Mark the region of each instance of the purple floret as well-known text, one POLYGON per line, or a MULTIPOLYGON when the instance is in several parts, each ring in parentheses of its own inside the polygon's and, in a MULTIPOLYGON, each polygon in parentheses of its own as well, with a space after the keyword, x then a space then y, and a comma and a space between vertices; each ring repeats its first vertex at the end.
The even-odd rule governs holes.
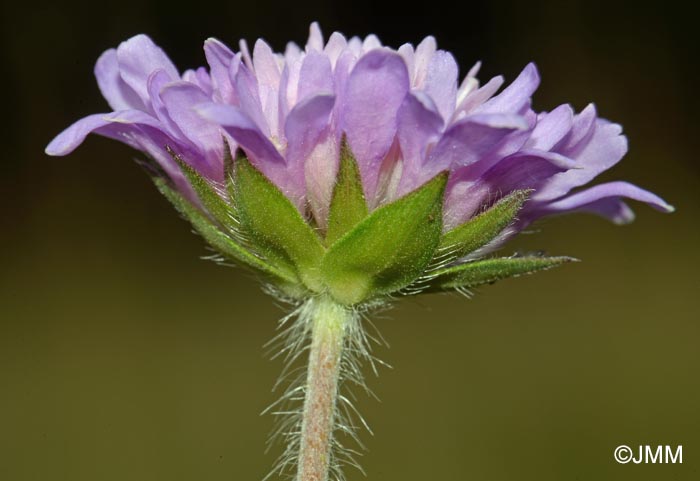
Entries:
POLYGON ((669 213, 673 208, 658 196, 623 181, 584 187, 599 174, 615 165, 628 150, 621 126, 599 118, 592 103, 578 114, 567 104, 547 112, 535 113, 530 104, 541 79, 534 64, 529 64, 511 84, 499 92, 504 79, 497 76, 481 86, 476 78, 478 63, 459 84, 457 64, 450 53, 437 49, 434 38, 428 37, 415 48, 408 43, 395 50, 382 46, 376 36, 346 39, 336 32, 325 42, 317 24, 313 24, 304 50, 291 42, 281 55, 259 39, 251 52, 243 40, 237 54, 216 39, 206 40, 204 50, 209 67, 179 73, 168 57, 145 34, 134 37, 101 55, 94 70, 99 86, 112 111, 83 118, 58 135, 45 150, 49 155, 67 155, 92 132, 122 141, 155 160, 185 196, 194 200, 191 189, 166 149, 167 145, 213 184, 224 181, 224 143, 243 149, 250 160, 303 212, 310 212, 317 226, 325 229, 342 140, 344 135, 358 163, 368 206, 372 210, 416 189, 441 171, 450 171, 443 212, 445 231, 462 223, 513 190, 530 189, 533 194, 519 215, 516 231, 543 216, 583 210, 620 223, 630 222, 634 215, 623 199, 628 197, 669 213))

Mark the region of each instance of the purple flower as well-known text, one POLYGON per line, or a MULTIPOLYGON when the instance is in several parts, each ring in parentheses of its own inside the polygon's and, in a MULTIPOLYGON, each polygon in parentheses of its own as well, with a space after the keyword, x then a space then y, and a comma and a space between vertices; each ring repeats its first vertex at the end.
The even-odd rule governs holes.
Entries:
POLYGON ((164 53, 147 37, 141 34, 104 53, 94 67, 99 86, 113 111, 83 118, 55 138, 45 150, 50 155, 68 155, 92 132, 121 141, 144 153, 161 167, 154 177, 158 188, 222 257, 248 267, 264 277, 272 293, 297 303, 297 309, 282 322, 298 318, 279 335, 284 355, 293 363, 308 351, 308 374, 291 384, 281 400, 292 405, 303 395, 305 405, 297 412, 285 406, 278 433, 288 443, 276 469, 282 474, 289 468, 296 471, 295 479, 325 480, 353 455, 333 439, 340 430, 354 438, 354 422, 345 420, 347 398, 338 394, 345 370, 348 379, 361 384, 358 358, 370 358, 359 315, 404 293, 465 291, 503 279, 546 269, 574 260, 568 257, 519 256, 482 259, 484 255, 542 216, 577 211, 592 212, 622 224, 634 218, 624 198, 636 199, 668 213, 674 209, 657 196, 623 181, 584 187, 598 175, 616 164, 628 150, 621 126, 599 118, 592 104, 578 114, 567 104, 539 114, 531 108, 531 98, 540 83, 537 68, 530 63, 506 89, 500 76, 479 85, 477 64, 460 84, 457 61, 428 37, 416 47, 406 44, 395 50, 384 47, 375 36, 348 39, 334 32, 326 43, 315 23, 304 50, 290 42, 283 55, 276 53, 261 39, 251 50, 241 41, 238 54, 213 38, 203 44, 209 67, 180 73, 164 53))
POLYGON ((457 63, 450 53, 437 49, 434 38, 428 36, 416 47, 406 43, 396 51, 383 46, 375 35, 347 40, 336 31, 325 43, 317 24, 313 24, 304 50, 290 42, 283 54, 276 53, 262 40, 257 40, 251 53, 243 40, 237 54, 216 39, 206 40, 204 48, 209 67, 179 73, 167 56, 146 35, 139 35, 102 54, 94 68, 98 83, 113 112, 91 115, 73 124, 51 142, 45 151, 51 155, 68 155, 91 132, 120 140, 154 159, 186 197, 195 199, 180 170, 166 150, 166 145, 213 184, 224 181, 224 138, 233 149, 242 148, 254 166, 264 173, 302 212, 309 212, 321 230, 327 226, 329 206, 338 168, 341 139, 345 135, 358 164, 367 205, 371 211, 416 189, 441 171, 450 171, 443 212, 444 230, 456 227, 513 190, 528 189, 534 191, 519 216, 518 229, 545 215, 576 211, 596 213, 621 224, 634 219, 623 197, 645 202, 664 212, 673 208, 654 194, 622 181, 578 189, 618 162, 628 150, 621 126, 599 118, 592 103, 578 114, 567 104, 548 112, 535 113, 530 100, 540 81, 535 64, 528 64, 515 81, 498 93, 504 79, 498 76, 481 85, 477 79, 478 63, 459 85, 457 63))

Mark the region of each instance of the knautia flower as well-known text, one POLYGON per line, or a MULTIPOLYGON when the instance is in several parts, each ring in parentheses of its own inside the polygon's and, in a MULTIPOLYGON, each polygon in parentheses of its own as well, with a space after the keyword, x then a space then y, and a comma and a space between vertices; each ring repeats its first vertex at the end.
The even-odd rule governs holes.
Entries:
POLYGON ((276 410, 283 414, 278 431, 287 445, 277 470, 295 473, 297 481, 319 481, 343 477, 339 467, 353 459, 339 441, 345 435, 356 437, 350 401, 339 391, 343 380, 363 384, 358 359, 370 357, 360 317, 400 295, 445 291, 465 292, 487 283, 556 266, 572 258, 532 256, 490 257, 505 241, 542 216, 578 211, 598 214, 620 224, 631 221, 634 215, 623 199, 628 197, 669 213, 673 208, 656 195, 623 181, 582 187, 623 158, 628 146, 620 125, 599 118, 592 103, 578 113, 566 104, 547 112, 534 112, 530 100, 540 81, 533 63, 502 91, 503 77, 496 77, 481 85, 477 79, 478 63, 459 84, 458 67, 452 54, 438 49, 433 37, 392 51, 372 35, 362 40, 333 33, 326 43, 317 25, 313 23, 305 49, 290 43, 281 55, 259 39, 251 52, 243 40, 237 53, 213 38, 203 44, 208 66, 180 73, 166 55, 145 34, 134 37, 101 55, 94 69, 98 84, 113 112, 91 115, 75 123, 52 141, 45 151, 51 155, 68 155, 90 132, 117 139, 144 153, 156 185, 222 258, 258 272, 271 292, 297 305, 280 337, 282 352, 292 364, 309 350, 306 373, 291 384, 280 402, 300 405, 276 410))

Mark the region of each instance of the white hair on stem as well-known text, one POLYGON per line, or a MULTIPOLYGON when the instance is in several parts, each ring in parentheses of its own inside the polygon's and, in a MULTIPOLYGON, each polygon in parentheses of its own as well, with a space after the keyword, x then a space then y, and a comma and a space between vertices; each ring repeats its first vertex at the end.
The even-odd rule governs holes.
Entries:
MULTIPOLYGON (((269 414, 275 417, 275 425, 267 443, 267 451, 280 442, 284 447, 273 468, 264 481, 275 475, 294 480, 300 465, 300 455, 304 425, 305 402, 309 388, 309 371, 305 357, 310 360, 314 323, 319 313, 322 296, 317 296, 297 304, 291 313, 281 319, 278 327, 279 333, 265 345, 273 359, 280 359, 284 362, 282 372, 272 391, 284 389, 280 398, 265 409, 262 414, 269 414)), ((359 431, 363 428, 372 434, 370 427, 356 408, 353 388, 360 388, 372 397, 376 397, 366 384, 362 371, 362 362, 368 362, 376 376, 378 364, 386 365, 371 354, 371 345, 385 343, 376 328, 365 316, 368 307, 360 308, 342 308, 347 315, 343 322, 342 345, 337 367, 338 375, 336 392, 332 393, 333 403, 331 418, 332 422, 329 439, 328 481, 345 481, 343 468, 350 465, 364 473, 357 460, 365 448, 359 437, 359 431), (364 327, 368 323, 376 335, 369 334, 364 327)), ((382 303, 377 303, 374 308, 379 307, 382 303)))

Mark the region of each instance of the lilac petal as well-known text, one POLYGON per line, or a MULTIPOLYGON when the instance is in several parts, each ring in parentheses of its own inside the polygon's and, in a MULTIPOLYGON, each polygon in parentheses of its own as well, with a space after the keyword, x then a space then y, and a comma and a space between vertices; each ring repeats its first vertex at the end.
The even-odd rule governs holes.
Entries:
POLYGON ((195 146, 198 151, 202 152, 207 162, 207 170, 201 173, 214 180, 223 180, 223 142, 222 135, 218 127, 204 119, 194 110, 195 106, 211 101, 209 97, 196 85, 185 82, 175 82, 169 84, 161 91, 160 95, 169 117, 187 137, 190 143, 195 146))
POLYGON ((382 161, 378 171, 378 178, 376 192, 374 198, 368 198, 368 208, 372 210, 380 206, 398 199, 397 193, 403 171, 403 167, 398 139, 396 137, 394 142, 382 161))
POLYGON ((240 54, 246 67, 252 71, 254 69, 253 64, 252 57, 251 57, 247 42, 244 38, 239 41, 239 46, 240 54))
POLYGON ((243 61, 241 53, 236 53, 232 59, 228 67, 228 77, 231 84, 231 97, 228 103, 234 105, 239 105, 240 103, 239 95, 235 88, 236 82, 237 77, 241 67, 245 65, 243 61))
POLYGON ((303 53, 300 47, 294 42, 289 41, 286 46, 284 54, 285 62, 289 64, 296 62, 300 59, 303 53))
POLYGON ((209 103, 195 107, 196 112, 204 118, 220 125, 245 149, 253 153, 252 163, 286 164, 284 160, 275 147, 244 112, 233 106, 209 103))
POLYGON ((404 61, 399 55, 386 50, 374 50, 361 58, 355 66, 350 75, 343 100, 342 124, 350 146, 358 161, 367 198, 371 198, 375 192, 379 167, 382 160, 391 146, 396 132, 396 114, 409 89, 408 75, 404 61))
POLYGON ((282 131, 283 126, 280 122, 279 91, 277 89, 265 84, 259 84, 261 102, 264 118, 271 138, 278 139, 281 143, 283 138, 282 131))
POLYGON ((264 135, 269 136, 270 130, 263 111, 258 84, 251 70, 244 64, 240 64, 237 72, 233 80, 234 86, 239 98, 239 106, 241 111, 256 124, 257 128, 261 130, 264 135))
POLYGON ((328 215, 339 162, 339 143, 331 131, 326 131, 313 147, 307 156, 303 165, 307 200, 312 213, 318 225, 322 229, 327 228, 328 215))
POLYGON ((301 102, 308 97, 324 93, 329 93, 333 92, 333 73, 330 61, 326 55, 313 51, 305 55, 301 68, 299 76, 299 84, 297 98, 297 102, 301 102))
MULTIPOLYGON (((137 149, 147 154, 150 158, 154 159, 173 182, 180 193, 194 205, 200 205, 200 200, 187 180, 184 176, 180 167, 166 150, 166 146, 171 148, 186 162, 199 171, 205 162, 198 153, 174 141, 166 134, 157 128, 150 125, 143 124, 138 126, 138 131, 132 135, 137 149)), ((139 116, 134 116, 133 120, 137 120, 139 116)), ((128 121, 125 116, 122 121, 128 121)))
POLYGON ((279 104, 282 111, 288 112, 295 103, 296 105, 299 88, 302 64, 306 54, 302 54, 297 61, 291 62, 287 62, 281 75, 280 86, 280 99, 279 104))
POLYGON ((306 51, 309 52, 313 50, 321 52, 324 47, 324 41, 322 33, 320 28, 318 22, 313 22, 310 26, 309 33, 309 37, 306 46, 306 51))
POLYGON ((419 92, 408 94, 398 112, 398 138, 403 160, 403 170, 401 180, 397 192, 398 197, 415 189, 429 179, 428 175, 423 167, 429 145, 437 140, 443 127, 443 120, 431 98, 419 92))
POLYGON ((482 66, 482 62, 481 61, 477 61, 471 68, 468 72, 466 78, 475 78, 476 76, 479 72, 482 66))
POLYGON ((45 151, 48 155, 57 156, 67 155, 77 148, 85 139, 89 133, 93 133, 118 140, 130 146, 138 149, 139 145, 134 139, 140 128, 146 126, 160 131, 160 123, 150 115, 138 110, 125 110, 116 112, 90 115, 76 122, 62 132, 46 147, 45 151))
POLYGON ((109 49, 102 54, 98 59, 94 69, 94 73, 98 83, 99 88, 103 96, 114 111, 119 110, 132 109, 145 110, 144 103, 134 91, 125 83, 120 74, 116 49, 109 49))
POLYGON ((598 185, 573 194, 563 199, 545 205, 540 212, 535 214, 536 216, 575 211, 589 212, 604 216, 616 223, 626 223, 632 221, 634 217, 626 206, 619 198, 624 197, 648 204, 657 210, 664 212, 673 212, 675 208, 658 196, 627 182, 617 181, 598 185))
POLYGON ((338 32, 334 32, 330 37, 324 49, 324 52, 330 61, 334 66, 338 59, 347 46, 347 41, 343 35, 338 32))
POLYGON ((136 110, 125 110, 110 113, 105 115, 105 119, 113 123, 124 124, 136 124, 151 127, 162 131, 162 125, 159 120, 147 113, 136 110))
POLYGON ((406 43, 399 47, 397 51, 402 57, 405 61, 410 78, 412 82, 415 74, 415 53, 413 45, 409 43, 406 43))
POLYGON ((255 42, 253 53, 253 62, 255 74, 257 79, 260 84, 269 86, 276 89, 279 85, 280 77, 280 68, 276 56, 268 44, 264 40, 260 39, 255 42))
POLYGON ((195 73, 193 83, 202 89, 206 94, 210 98, 213 94, 213 86, 211 77, 208 71, 205 67, 199 67, 193 72, 195 73))
MULTIPOLYGON (((326 94, 310 97, 314 92, 333 91, 334 77, 328 58, 314 51, 309 51, 297 76, 299 88, 298 98, 299 102, 287 117, 285 131, 288 143, 286 159, 291 163, 290 168, 297 172, 300 167, 303 173, 307 204, 319 227, 323 230, 326 226, 330 202, 337 172, 339 153, 339 136, 334 135, 329 126, 331 120, 332 112, 338 108, 338 99, 326 94)), ((336 62, 337 68, 335 72, 343 86, 349 70, 348 55, 342 52, 336 62)), ((345 42, 345 38, 339 39, 334 34, 329 40, 326 50, 330 49, 333 42, 345 42)))
POLYGON ((621 129, 619 125, 598 119, 595 126, 595 131, 585 147, 575 157, 578 168, 555 176, 542 190, 531 198, 536 201, 550 200, 558 198, 566 194, 574 188, 585 185, 599 174, 616 164, 627 153, 627 138, 621 134, 621 129))
POLYGON ((566 157, 551 152, 532 150, 523 150, 504 159, 493 167, 484 175, 483 180, 503 192, 508 192, 520 189, 536 189, 543 181, 560 172, 569 170, 576 167, 576 164, 566 157))
POLYGON ((468 92, 460 102, 455 112, 455 116, 461 113, 468 113, 478 107, 491 98, 504 82, 504 79, 501 75, 493 78, 483 86, 475 90, 468 92))
POLYGON ((330 117, 335 101, 335 97, 331 95, 317 95, 297 104, 288 115, 285 127, 285 133, 287 140, 286 158, 288 163, 295 165, 302 165, 304 160, 315 146, 323 132, 328 128, 330 117))
POLYGON ((285 160, 270 141, 259 129, 249 117, 237 107, 227 105, 208 103, 196 107, 196 111, 206 119, 222 126, 225 130, 246 152, 251 163, 257 168, 300 208, 304 197, 298 190, 297 179, 291 177, 285 160))
POLYGON ((411 80, 411 85, 415 88, 422 88, 427 75, 429 65, 431 60, 437 49, 436 41, 434 37, 428 35, 416 48, 414 58, 414 68, 413 77, 411 80))
POLYGON ((382 46, 381 42, 378 37, 374 34, 370 34, 365 38, 363 42, 362 47, 363 52, 368 52, 372 50, 381 48, 382 46))
POLYGON ((277 57, 268 44, 260 38, 255 44, 253 54, 253 59, 254 69, 262 112, 271 136, 277 138, 281 138, 279 119, 279 89, 281 73, 277 57))
POLYGON ((124 129, 120 125, 115 125, 106 119, 107 113, 100 113, 91 115, 79 120, 67 128, 53 139, 45 149, 45 153, 52 156, 63 156, 69 154, 79 146, 91 132, 118 140, 126 140, 121 138, 121 134, 124 129))
POLYGON ((576 210, 576 212, 582 212, 594 214, 605 218, 618 225, 622 225, 630 223, 636 218, 635 213, 626 202, 618 198, 605 198, 591 203, 576 210))
POLYGON ((498 95, 481 105, 476 111, 480 113, 520 113, 525 108, 529 106, 530 98, 539 85, 540 79, 537 69, 534 63, 529 63, 515 80, 498 95))
POLYGON ((158 69, 163 69, 173 81, 180 78, 178 71, 167 56, 147 35, 140 34, 120 44, 117 50, 117 58, 122 79, 141 99, 146 106, 151 106, 147 88, 147 82, 151 73, 158 69))
POLYGON ((235 98, 233 91, 233 87, 229 73, 229 68, 234 57, 234 53, 224 44, 218 40, 213 38, 208 38, 204 44, 204 49, 206 58, 209 65, 213 88, 218 95, 219 99, 225 103, 232 103, 235 98))
POLYGON ((448 227, 453 227, 464 222, 479 211, 482 207, 515 190, 526 189, 536 189, 547 179, 559 172, 566 171, 574 166, 570 159, 554 153, 539 151, 521 151, 502 160, 475 181, 461 178, 460 172, 456 172, 447 190, 445 205, 445 220, 448 227))
MULTIPOLYGON (((334 89, 336 93, 336 115, 340 114, 344 105, 347 92, 347 83, 351 72, 356 62, 356 57, 351 51, 347 50, 341 54, 341 55, 336 63, 334 70, 334 76, 333 80, 334 84, 334 89)), ((341 129, 338 129, 338 138, 340 138, 341 129)))
POLYGON ((497 146, 509 134, 517 130, 523 130, 527 128, 527 124, 522 116, 510 114, 479 114, 470 116, 450 127, 445 133, 431 153, 429 161, 430 168, 435 171, 466 166, 476 163, 497 146))
POLYGON ((358 36, 354 36, 349 39, 348 44, 348 50, 355 56, 359 58, 362 54, 362 41, 358 36))
POLYGON ((171 146, 196 168, 202 163, 197 153, 177 143, 159 128, 159 124, 157 120, 145 113, 137 110, 126 110, 107 114, 95 114, 84 118, 69 127, 52 141, 45 150, 47 154, 56 156, 67 155, 83 142, 88 134, 93 133, 121 141, 133 148, 144 152, 156 161, 177 186, 178 190, 190 200, 196 203, 196 197, 177 166, 165 149, 166 146, 171 146))
POLYGON ((458 67, 454 58, 450 53, 443 51, 437 51, 430 60, 424 87, 425 92, 433 99, 440 113, 445 121, 449 120, 455 110, 456 102, 458 75, 458 67))
POLYGON ((571 131, 552 149, 562 154, 574 158, 588 142, 594 133, 597 119, 597 113, 594 104, 589 104, 586 108, 574 117, 571 131))
POLYGON ((170 116, 165 105, 162 100, 160 94, 164 87, 171 82, 169 75, 159 68, 149 76, 148 83, 148 90, 152 105, 152 109, 156 117, 162 125, 162 128, 167 131, 169 135, 181 141, 187 142, 187 138, 178 125, 173 120, 170 116))
POLYGON ((278 99, 277 103, 278 107, 278 125, 282 126, 285 125, 286 118, 290 110, 290 106, 288 97, 289 75, 289 67, 286 63, 281 73, 279 90, 278 91, 278 99))
POLYGON ((539 118, 530 138, 524 147, 528 148, 546 150, 550 150, 566 136, 570 132, 573 122, 573 109, 568 105, 564 104, 547 113, 540 114, 539 118))

